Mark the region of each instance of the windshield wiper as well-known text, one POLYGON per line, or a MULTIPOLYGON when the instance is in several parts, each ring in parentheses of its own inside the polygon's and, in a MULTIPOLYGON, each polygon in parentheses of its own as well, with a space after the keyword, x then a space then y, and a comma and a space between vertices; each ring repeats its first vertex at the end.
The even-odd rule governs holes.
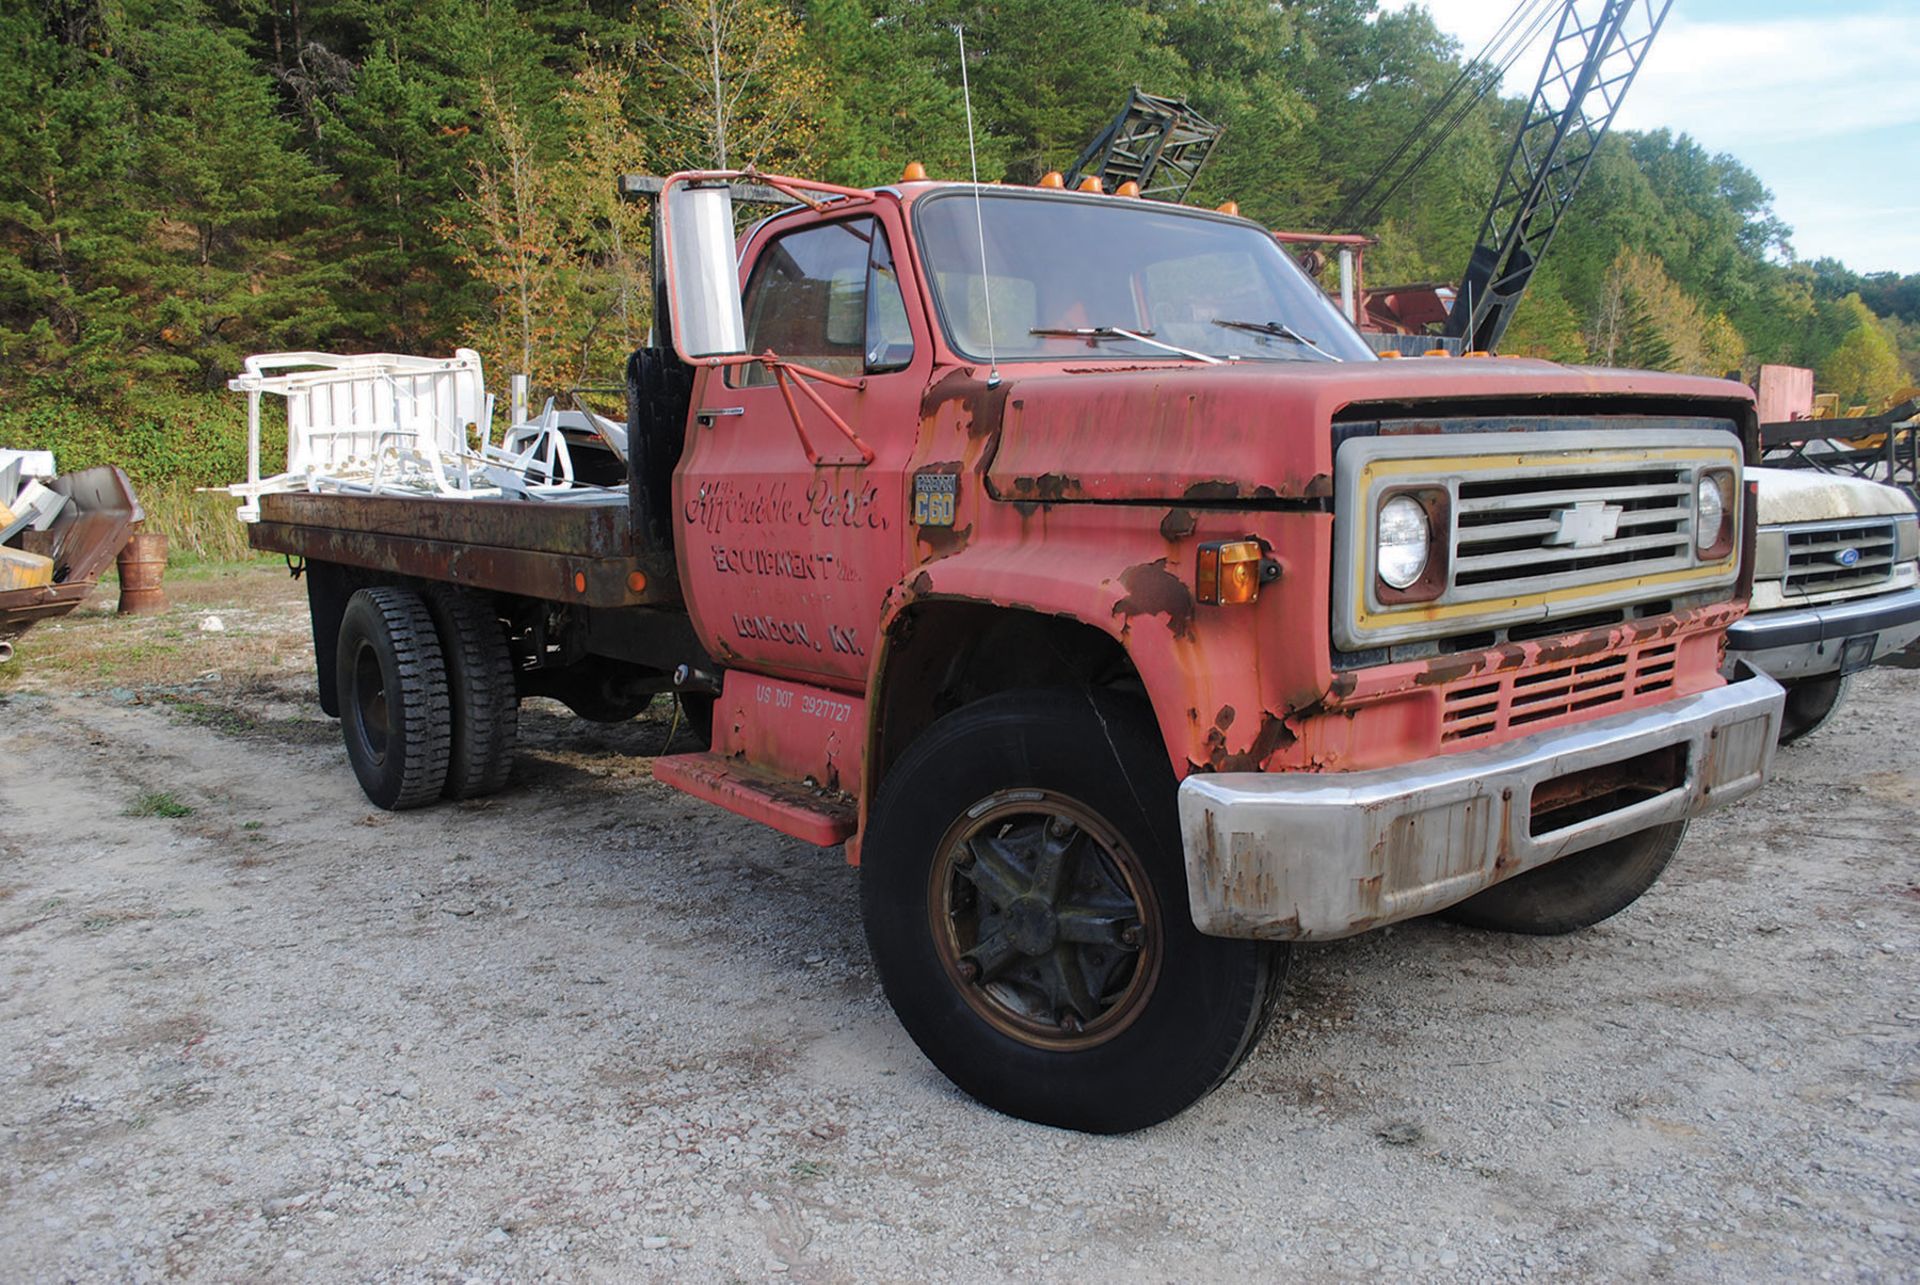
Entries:
POLYGON ((1222 359, 1200 352, 1166 343, 1153 338, 1153 331, 1134 331, 1114 326, 1092 326, 1088 327, 1034 327, 1029 330, 1030 335, 1049 337, 1074 337, 1091 339, 1120 338, 1138 342, 1208 364, 1222 364, 1222 359))
POLYGON ((1344 359, 1326 351, 1317 344, 1284 323, 1275 321, 1252 321, 1221 319, 1215 318, 1212 324, 1289 340, 1308 348, 1330 361, 1340 362, 1344 359))

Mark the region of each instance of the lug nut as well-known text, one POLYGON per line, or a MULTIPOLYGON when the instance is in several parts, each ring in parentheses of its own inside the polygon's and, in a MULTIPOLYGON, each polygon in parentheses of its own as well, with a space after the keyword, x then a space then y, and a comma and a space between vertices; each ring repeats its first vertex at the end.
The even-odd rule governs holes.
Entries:
POLYGON ((961 958, 957 963, 957 970, 963 981, 970 983, 977 981, 980 971, 977 962, 969 958, 961 958))
POLYGON ((1132 948, 1136 948, 1140 946, 1143 940, 1143 931, 1140 924, 1134 923, 1127 926, 1120 934, 1120 939, 1123 945, 1132 948))
POLYGON ((1067 1013, 1060 1016, 1058 1023, 1059 1029, 1063 1032, 1070 1035, 1076 1035, 1082 1032, 1083 1028, 1081 1021, 1075 1014, 1067 1013))

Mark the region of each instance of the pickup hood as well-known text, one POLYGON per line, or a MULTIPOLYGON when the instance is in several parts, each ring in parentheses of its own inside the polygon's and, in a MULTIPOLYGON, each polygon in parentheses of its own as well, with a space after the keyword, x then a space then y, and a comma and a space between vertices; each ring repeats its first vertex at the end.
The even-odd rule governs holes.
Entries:
POLYGON ((1429 408, 1436 417, 1473 413, 1604 413, 1611 408, 1592 399, 1621 399, 1621 409, 1647 413, 1735 414, 1750 420, 1751 391, 1728 381, 1644 372, 1563 366, 1532 360, 1435 358, 1346 363, 1251 363, 1226 367, 1166 366, 1071 368, 1008 378, 999 440, 988 470, 988 486, 999 499, 1025 501, 1134 501, 1311 500, 1331 496, 1333 441, 1328 428, 1339 411, 1366 420, 1365 404, 1379 404, 1378 417, 1405 420, 1429 408))
POLYGON ((1757 519, 1762 526, 1841 520, 1860 517, 1908 514, 1916 511, 1912 500, 1896 488, 1872 481, 1811 471, 1756 467, 1745 470, 1745 476, 1758 484, 1757 519))

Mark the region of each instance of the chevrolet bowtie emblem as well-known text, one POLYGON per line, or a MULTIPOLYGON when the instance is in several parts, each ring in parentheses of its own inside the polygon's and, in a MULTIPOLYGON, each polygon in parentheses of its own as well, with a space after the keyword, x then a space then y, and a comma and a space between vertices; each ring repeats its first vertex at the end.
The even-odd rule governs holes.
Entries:
POLYGON ((1555 511, 1557 530, 1546 538, 1547 545, 1587 548, 1600 546, 1616 535, 1623 510, 1622 506, 1609 504, 1602 500, 1586 500, 1555 511))

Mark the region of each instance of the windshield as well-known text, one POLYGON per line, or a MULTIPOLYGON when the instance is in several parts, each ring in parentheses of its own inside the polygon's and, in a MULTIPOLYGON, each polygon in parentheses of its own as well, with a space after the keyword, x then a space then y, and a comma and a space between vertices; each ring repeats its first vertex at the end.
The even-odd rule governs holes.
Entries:
POLYGON ((917 233, 946 338, 957 353, 976 360, 989 359, 989 301, 993 353, 1000 361, 1043 358, 1337 361, 1374 359, 1371 351, 1330 300, 1270 237, 1244 223, 1125 198, 1071 198, 995 190, 981 193, 978 223, 972 193, 961 189, 926 196, 916 206, 917 233), (981 229, 984 229, 986 273, 982 276, 981 229))

